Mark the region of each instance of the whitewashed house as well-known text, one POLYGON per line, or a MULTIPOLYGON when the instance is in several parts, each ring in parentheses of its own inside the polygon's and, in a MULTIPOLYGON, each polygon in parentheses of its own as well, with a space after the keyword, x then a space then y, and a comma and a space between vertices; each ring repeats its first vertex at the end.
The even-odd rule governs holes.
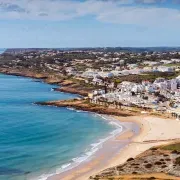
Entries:
POLYGON ((157 69, 157 71, 162 72, 174 72, 174 69, 171 67, 162 66, 158 66, 157 69))
POLYGON ((94 77, 93 81, 92 79, 93 84, 95 84, 102 85, 103 83, 102 79, 100 79, 96 77, 94 77))
POLYGON ((81 76, 87 78, 93 78, 99 76, 99 75, 96 71, 90 70, 86 70, 88 71, 83 72, 81 76))
POLYGON ((114 74, 111 72, 98 72, 99 75, 103 78, 110 78, 114 77, 114 74))
POLYGON ((95 90, 93 91, 93 95, 100 95, 105 94, 105 90, 99 89, 100 90, 95 90))
POLYGON ((175 79, 173 79, 170 81, 171 85, 171 91, 176 91, 178 86, 177 80, 175 79))

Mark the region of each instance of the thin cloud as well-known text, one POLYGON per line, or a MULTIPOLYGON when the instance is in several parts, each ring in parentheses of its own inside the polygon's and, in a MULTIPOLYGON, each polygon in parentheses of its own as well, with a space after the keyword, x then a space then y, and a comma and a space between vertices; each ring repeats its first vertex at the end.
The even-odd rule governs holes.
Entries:
POLYGON ((16 4, 2 4, 1 7, 4 12, 21 12, 19 13, 23 12, 27 12, 26 11, 25 9, 20 7, 16 4))
MULTIPOLYGON (((37 20, 60 21, 65 21, 77 18, 84 17, 91 15, 97 20, 103 22, 109 23, 126 24, 132 24, 149 27, 156 26, 171 27, 180 27, 180 11, 177 9, 166 8, 160 7, 148 6, 136 6, 132 0, 92 0, 80 1, 68 0, 0 0, 0 19, 14 19, 37 20)), ((165 0, 137 0, 143 3, 153 3, 162 2, 165 0)))
POLYGON ((145 4, 153 4, 162 3, 166 2, 166 0, 137 0, 134 2, 145 4))

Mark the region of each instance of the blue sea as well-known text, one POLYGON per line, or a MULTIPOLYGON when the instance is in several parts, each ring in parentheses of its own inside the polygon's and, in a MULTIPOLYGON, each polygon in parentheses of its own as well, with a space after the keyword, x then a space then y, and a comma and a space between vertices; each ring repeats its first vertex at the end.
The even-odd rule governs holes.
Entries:
POLYGON ((1 54, 7 49, 0 48, 0 54, 1 54))
POLYGON ((91 113, 71 110, 66 108, 61 108, 46 106, 40 106, 33 104, 33 102, 63 99, 67 99, 76 97, 76 95, 52 91, 50 90, 56 86, 46 84, 29 78, 4 75, 0 74, 0 180, 15 180, 38 179, 45 179, 50 175, 60 172, 64 169, 78 162, 78 163, 85 159, 93 152, 93 148, 92 144, 97 143, 101 139, 107 137, 116 127, 107 123, 107 122, 97 115, 91 113))

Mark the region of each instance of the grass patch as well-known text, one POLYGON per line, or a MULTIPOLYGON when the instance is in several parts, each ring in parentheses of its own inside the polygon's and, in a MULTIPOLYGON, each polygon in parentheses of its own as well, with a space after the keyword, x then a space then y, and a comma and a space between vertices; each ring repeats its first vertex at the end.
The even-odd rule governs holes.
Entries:
POLYGON ((170 67, 174 66, 177 67, 175 66, 180 66, 180 63, 174 63, 170 64, 166 64, 162 66, 170 67))
POLYGON ((180 143, 174 143, 176 144, 172 144, 165 146, 164 146, 159 149, 168 150, 173 150, 180 151, 180 143))
POLYGON ((180 165, 180 157, 176 158, 175 164, 176 164, 180 165))

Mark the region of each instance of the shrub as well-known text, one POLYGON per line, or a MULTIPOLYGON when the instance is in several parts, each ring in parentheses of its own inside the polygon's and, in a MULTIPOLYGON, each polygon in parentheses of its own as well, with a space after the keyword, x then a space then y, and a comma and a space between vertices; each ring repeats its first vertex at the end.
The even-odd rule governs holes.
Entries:
POLYGON ((178 151, 176 150, 174 150, 170 153, 174 154, 178 154, 178 151))
POLYGON ((176 144, 172 144, 165 146, 164 146, 160 149, 169 150, 173 150, 180 151, 180 143, 174 143, 176 144))
POLYGON ((176 166, 177 165, 180 165, 180 157, 177 157, 175 161, 176 166))
POLYGON ((145 168, 151 168, 152 166, 152 164, 147 164, 146 163, 145 168))
POLYGON ((167 157, 170 155, 165 154, 162 156, 167 157))
POLYGON ((167 158, 169 159, 164 159, 167 161, 171 161, 171 159, 167 158))
POLYGON ((132 161, 135 159, 133 158, 129 158, 127 161, 127 162, 132 161))
POLYGON ((139 164, 137 163, 133 163, 130 165, 135 166, 139 166, 139 164))
POLYGON ((158 161, 153 164, 157 165, 162 165, 162 162, 158 161))
POLYGON ((164 165, 162 166, 160 167, 162 168, 166 168, 168 166, 164 165))
POLYGON ((117 168, 118 171, 123 171, 125 170, 121 169, 117 168))

